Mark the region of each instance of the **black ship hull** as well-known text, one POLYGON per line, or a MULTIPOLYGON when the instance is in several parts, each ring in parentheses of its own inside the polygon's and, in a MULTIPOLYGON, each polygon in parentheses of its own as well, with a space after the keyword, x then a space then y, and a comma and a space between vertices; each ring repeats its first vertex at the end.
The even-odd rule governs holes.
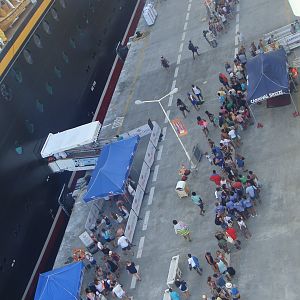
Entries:
MULTIPOLYGON (((118 42, 123 36, 137 1, 119 0, 89 0, 69 1, 55 1, 43 19, 46 25, 41 22, 10 69, 2 80, 0 88, 0 142, 1 148, 0 163, 1 197, 0 224, 2 230, 0 256, 0 291, 1 299, 20 299, 45 241, 58 207, 57 201, 63 184, 68 182, 69 174, 51 174, 46 164, 40 158, 39 151, 42 143, 49 132, 56 132, 90 122, 97 105, 115 57, 115 48, 118 42), (91 91, 96 74, 100 79, 91 91)), ((45 267, 51 268, 52 258, 45 267)))

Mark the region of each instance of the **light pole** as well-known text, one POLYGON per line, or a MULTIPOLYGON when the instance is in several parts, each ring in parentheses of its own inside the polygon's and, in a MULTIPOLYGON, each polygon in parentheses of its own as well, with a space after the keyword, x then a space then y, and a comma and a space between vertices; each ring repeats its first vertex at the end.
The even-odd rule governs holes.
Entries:
POLYGON ((169 117, 161 103, 162 100, 167 97, 176 93, 177 93, 178 89, 179 88, 174 88, 174 89, 164 96, 157 100, 150 100, 144 101, 140 100, 136 100, 135 103, 136 104, 153 103, 158 103, 160 106, 167 120, 174 132, 181 146, 184 151, 187 158, 191 165, 191 168, 195 168, 196 167, 193 162, 189 154, 181 140, 178 134, 169 117))

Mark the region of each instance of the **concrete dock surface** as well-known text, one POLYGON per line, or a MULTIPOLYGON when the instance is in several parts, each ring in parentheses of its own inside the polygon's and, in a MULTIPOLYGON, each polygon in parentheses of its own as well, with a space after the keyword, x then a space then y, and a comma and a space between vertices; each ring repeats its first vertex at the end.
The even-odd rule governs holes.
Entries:
MULTIPOLYGON (((218 44, 217 48, 211 48, 203 37, 202 31, 208 28, 204 3, 199 0, 160 0, 155 6, 158 12, 158 18, 153 26, 147 27, 143 18, 140 21, 138 31, 146 32, 145 37, 132 43, 106 118, 104 124, 103 135, 107 137, 122 133, 146 123, 149 118, 158 122, 165 134, 159 145, 159 149, 147 188, 149 194, 145 196, 140 213, 141 219, 138 223, 133 241, 135 254, 131 259, 138 265, 142 278, 142 282, 136 282, 124 269, 119 280, 123 285, 128 295, 142 300, 163 299, 171 257, 180 254, 180 267, 191 292, 191 300, 201 299, 203 293, 210 295, 206 277, 212 274, 212 270, 205 260, 204 255, 207 250, 214 254, 218 248, 214 234, 217 227, 214 223, 214 183, 208 180, 213 168, 204 157, 199 164, 197 172, 193 172, 187 181, 191 190, 199 193, 204 200, 207 212, 205 216, 200 216, 198 209, 189 198, 179 199, 175 191, 175 185, 179 179, 178 172, 181 163, 187 163, 186 157, 174 134, 157 103, 136 105, 135 100, 146 100, 159 99, 175 87, 180 90, 175 95, 161 101, 171 120, 179 117, 189 132, 181 139, 190 154, 197 143, 202 152, 209 151, 208 142, 195 120, 198 115, 205 117, 205 109, 217 115, 220 110, 216 92, 220 86, 218 78, 219 71, 225 73, 224 64, 227 60, 232 63, 235 53, 236 31, 243 32, 247 51, 252 41, 257 42, 264 34, 289 23, 295 19, 287 1, 281 0, 241 0, 234 18, 230 20, 228 31, 217 37, 218 44), (191 91, 191 84, 196 84, 202 89, 205 102, 197 112, 188 102, 186 94, 191 91), (173 219, 183 220, 190 226, 192 233, 192 243, 187 242, 175 235, 172 223, 173 219), (188 269, 187 253, 191 253, 199 258, 204 270, 202 277, 188 269), (191 109, 185 120, 176 106, 176 98, 181 98, 191 109), (200 55, 194 61, 188 48, 189 40, 199 47, 200 55), (160 66, 160 55, 166 56, 170 63, 169 71, 160 66)), ((253 238, 246 240, 241 237, 242 249, 231 253, 231 265, 237 270, 233 282, 238 286, 242 299, 297 299, 300 263, 298 257, 300 225, 298 196, 300 192, 299 183, 300 157, 298 156, 300 137, 300 118, 292 117, 295 109, 292 105, 269 109, 264 104, 252 107, 257 120, 263 124, 263 128, 250 127, 241 133, 243 144, 239 151, 245 156, 247 169, 255 171, 263 185, 261 194, 262 204, 257 207, 258 217, 252 219, 247 222, 253 238)), ((220 129, 210 126, 210 137, 218 144, 220 139, 220 129)), ((88 274, 83 284, 93 281, 93 274, 88 274)), ((299 103, 299 92, 293 95, 297 107, 299 103)), ((292 56, 300 56, 299 50, 295 50, 292 56)), ((65 253, 59 255, 71 256, 65 253)))

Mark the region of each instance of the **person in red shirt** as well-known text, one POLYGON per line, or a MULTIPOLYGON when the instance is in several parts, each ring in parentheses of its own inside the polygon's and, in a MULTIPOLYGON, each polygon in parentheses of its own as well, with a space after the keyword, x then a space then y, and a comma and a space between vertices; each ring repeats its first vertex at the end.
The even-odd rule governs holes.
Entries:
POLYGON ((233 244, 236 248, 236 249, 240 250, 241 248, 240 246, 241 242, 237 239, 237 235, 236 230, 232 227, 228 227, 225 232, 225 233, 227 237, 227 241, 233 244), (232 242, 231 240, 232 238, 232 242))
POLYGON ((202 129, 206 137, 208 137, 209 131, 207 127, 208 126, 208 122, 200 117, 199 115, 197 118, 197 123, 200 127, 201 126, 202 129))
POLYGON ((235 189, 242 189, 243 185, 242 185, 241 181, 238 180, 232 183, 232 187, 235 189))
POLYGON ((228 79, 223 73, 219 73, 219 79, 220 83, 221 83, 223 84, 225 88, 229 89, 229 86, 228 79))
POLYGON ((215 170, 213 170, 213 174, 210 176, 210 180, 214 182, 217 186, 220 186, 221 185, 220 181, 221 183, 221 176, 215 172, 217 171, 215 170))

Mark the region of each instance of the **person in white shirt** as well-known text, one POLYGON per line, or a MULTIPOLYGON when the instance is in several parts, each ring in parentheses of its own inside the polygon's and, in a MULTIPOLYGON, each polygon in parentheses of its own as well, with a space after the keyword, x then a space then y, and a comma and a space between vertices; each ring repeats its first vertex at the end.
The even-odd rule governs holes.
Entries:
POLYGON ((203 98, 201 90, 198 86, 192 85, 192 88, 193 92, 200 102, 202 100, 203 102, 203 98))
POLYGON ((238 147, 240 146, 240 144, 239 137, 238 137, 236 132, 234 128, 232 128, 228 133, 228 134, 230 137, 230 138, 234 144, 238 147))
POLYGON ((128 252, 132 252, 132 255, 134 255, 134 253, 131 249, 129 240, 123 235, 120 237, 119 238, 117 243, 121 248, 123 252, 124 250, 124 254, 127 254, 128 252))
POLYGON ((238 217, 237 221, 239 228, 244 236, 246 238, 244 239, 248 239, 252 236, 249 230, 242 217, 238 217))

